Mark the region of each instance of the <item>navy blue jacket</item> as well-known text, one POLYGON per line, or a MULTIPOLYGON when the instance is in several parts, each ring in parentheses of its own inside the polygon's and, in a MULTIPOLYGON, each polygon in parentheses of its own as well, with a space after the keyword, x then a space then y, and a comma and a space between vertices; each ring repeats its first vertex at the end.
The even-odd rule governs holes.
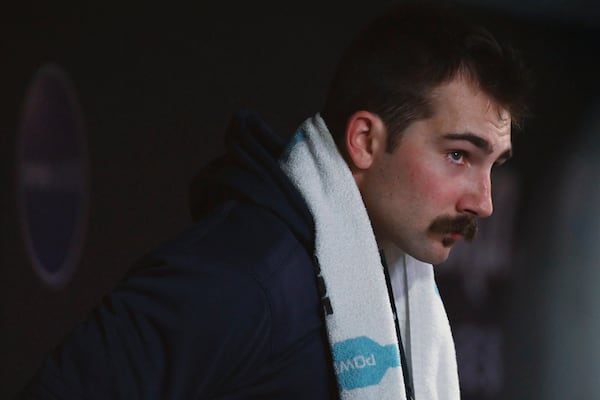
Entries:
POLYGON ((63 343, 47 360, 30 385, 24 398, 63 399, 295 399, 314 400, 338 398, 316 283, 312 258, 314 241, 313 221, 301 197, 278 167, 277 160, 286 143, 251 113, 240 113, 234 118, 226 136, 227 155, 211 164, 195 179, 191 193, 192 212, 197 222, 179 237, 143 258, 122 282, 63 343))

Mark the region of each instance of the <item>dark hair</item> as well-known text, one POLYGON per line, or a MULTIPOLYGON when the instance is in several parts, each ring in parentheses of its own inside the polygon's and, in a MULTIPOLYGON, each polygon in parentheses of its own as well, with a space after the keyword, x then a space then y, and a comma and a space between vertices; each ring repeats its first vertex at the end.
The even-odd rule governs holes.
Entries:
POLYGON ((433 89, 455 77, 460 73, 477 85, 484 92, 509 111, 514 125, 519 126, 520 120, 526 111, 525 98, 528 86, 526 74, 521 62, 511 48, 500 45, 492 35, 484 28, 472 25, 447 9, 429 4, 417 4, 403 3, 372 22, 355 39, 342 55, 329 91, 322 114, 339 148, 344 149, 342 143, 347 121, 356 111, 365 110, 377 114, 384 122, 389 133, 387 147, 388 151, 393 150, 406 127, 416 120, 430 117, 433 112, 429 97, 433 89))

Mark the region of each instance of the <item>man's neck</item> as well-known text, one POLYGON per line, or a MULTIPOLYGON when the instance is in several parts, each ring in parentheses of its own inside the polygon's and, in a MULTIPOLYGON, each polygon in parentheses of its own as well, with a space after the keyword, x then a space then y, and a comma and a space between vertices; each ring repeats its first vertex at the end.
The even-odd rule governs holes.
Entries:
POLYGON ((398 260, 406 254, 401 249, 394 245, 390 243, 378 243, 378 247, 383 254, 388 265, 395 265, 398 260))

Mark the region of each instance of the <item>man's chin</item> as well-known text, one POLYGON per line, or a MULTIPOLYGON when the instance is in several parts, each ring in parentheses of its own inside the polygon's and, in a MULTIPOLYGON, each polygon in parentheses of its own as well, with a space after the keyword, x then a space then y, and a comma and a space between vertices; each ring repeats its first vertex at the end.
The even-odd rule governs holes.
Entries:
POLYGON ((442 263, 446 261, 448 259, 449 255, 449 251, 443 255, 440 255, 436 257, 433 257, 428 261, 427 262, 433 265, 437 265, 442 263))
POLYGON ((427 252, 422 254, 410 255, 416 259, 423 262, 434 265, 440 264, 447 260, 450 254, 451 246, 440 245, 433 249, 427 252))

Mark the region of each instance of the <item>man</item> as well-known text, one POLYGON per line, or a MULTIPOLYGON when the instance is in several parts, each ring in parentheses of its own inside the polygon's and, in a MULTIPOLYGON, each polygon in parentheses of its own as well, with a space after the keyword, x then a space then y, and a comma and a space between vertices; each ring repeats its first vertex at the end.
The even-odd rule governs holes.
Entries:
POLYGON ((453 244, 461 238, 474 239, 477 219, 492 214, 490 173, 493 167, 511 156, 511 127, 522 110, 523 82, 519 62, 488 33, 438 9, 406 4, 370 24, 343 55, 322 113, 307 120, 288 144, 272 132, 257 116, 243 111, 233 120, 226 137, 228 154, 208 166, 193 183, 191 199, 195 224, 178 238, 146 256, 47 361, 29 387, 28 398, 225 399, 459 399, 454 349, 448 322, 434 283, 432 265, 446 259, 453 244))

